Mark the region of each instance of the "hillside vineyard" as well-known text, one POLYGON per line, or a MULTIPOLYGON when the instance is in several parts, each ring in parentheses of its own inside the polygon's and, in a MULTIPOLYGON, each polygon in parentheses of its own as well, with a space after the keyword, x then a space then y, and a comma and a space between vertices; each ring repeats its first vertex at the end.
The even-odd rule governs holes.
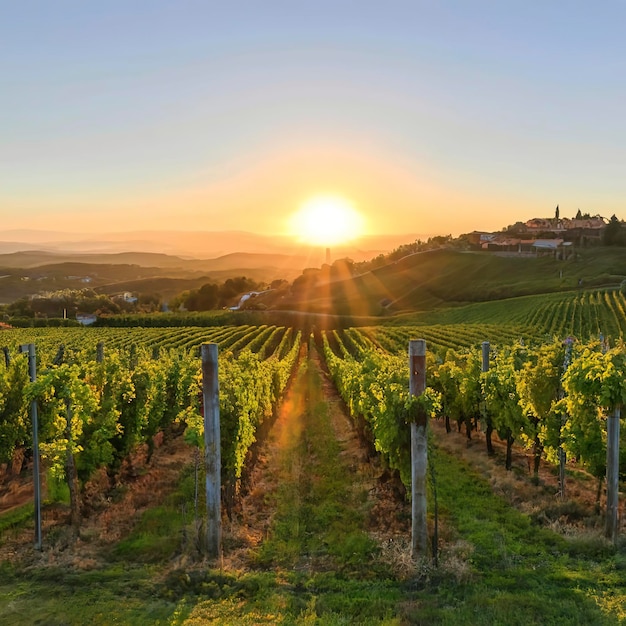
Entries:
MULTIPOLYGON (((134 447, 145 441, 150 447, 156 434, 176 423, 187 430, 187 436, 201 446, 202 434, 199 345, 210 340, 220 347, 220 402, 222 425, 223 481, 231 495, 236 493, 247 455, 260 426, 274 411, 297 359, 302 340, 300 331, 271 325, 215 328, 139 329, 24 329, 2 331, 5 358, 0 368, 1 461, 10 464, 17 450, 28 450, 31 443, 28 406, 35 399, 40 409, 41 451, 54 477, 67 479, 67 458, 73 454, 79 479, 85 483, 100 466, 114 472, 134 447), (37 344, 38 379, 29 384, 26 359, 16 351, 26 341, 37 344)), ((541 332, 528 333, 523 325, 452 324, 429 326, 387 326, 317 332, 316 339, 335 383, 359 427, 364 423, 388 466, 399 473, 406 487, 410 485, 410 458, 406 425, 411 415, 406 358, 407 339, 419 335, 429 341, 427 388, 420 401, 431 418, 455 421, 465 426, 468 438, 477 428, 497 433, 507 444, 507 468, 514 441, 533 452, 536 472, 541 459, 556 463, 562 454, 575 458, 601 481, 606 470, 606 415, 626 397, 624 378, 614 377, 609 388, 606 371, 624 372, 624 344, 609 348, 606 341, 576 342, 566 360, 564 342, 537 343, 541 332), (482 373, 479 343, 486 337, 492 338, 490 370, 482 373)), ((570 319, 558 310, 580 309, 577 325, 597 329, 601 320, 620 320, 615 308, 622 303, 616 294, 593 293, 567 301, 547 302, 532 327, 554 328, 553 318, 570 319)))

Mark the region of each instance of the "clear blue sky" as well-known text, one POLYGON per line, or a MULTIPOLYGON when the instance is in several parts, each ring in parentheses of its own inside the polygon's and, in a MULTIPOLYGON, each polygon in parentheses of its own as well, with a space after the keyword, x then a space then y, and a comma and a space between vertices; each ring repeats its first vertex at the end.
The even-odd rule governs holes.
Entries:
POLYGON ((349 1, 167 2, 158 0, 0 1, 0 228, 34 227, 82 230, 157 228, 280 231, 288 214, 309 196, 328 191, 349 197, 365 215, 376 232, 458 233, 474 228, 499 228, 519 219, 552 214, 558 202, 562 216, 573 216, 577 209, 626 218, 626 1, 601 2, 349 1))

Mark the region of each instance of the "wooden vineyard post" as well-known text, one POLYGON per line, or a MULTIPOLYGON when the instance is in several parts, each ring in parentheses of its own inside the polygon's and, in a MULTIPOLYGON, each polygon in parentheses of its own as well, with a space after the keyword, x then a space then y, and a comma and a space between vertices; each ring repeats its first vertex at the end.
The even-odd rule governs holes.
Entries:
POLYGON ((201 346, 203 389, 205 462, 206 476, 206 507, 207 511, 206 548, 209 558, 219 558, 221 554, 221 450, 219 399, 218 360, 218 345, 214 343, 206 343, 201 346))
MULTIPOLYGON (((38 434, 38 409, 36 400, 32 400, 31 405, 31 416, 33 439, 33 476, 34 498, 35 536, 34 547, 38 550, 42 549, 41 507, 41 490, 40 467, 39 445, 38 434)), ((27 353, 28 355, 29 375, 31 383, 35 382, 37 377, 36 372, 36 358, 35 345, 32 343, 20 345, 20 352, 27 353)))
POLYGON ((619 452, 620 430, 620 421, 621 411, 620 407, 615 407, 607 418, 607 467, 606 471, 607 491, 606 519, 605 536, 615 544, 617 542, 618 530, 618 510, 619 504, 618 500, 619 484, 619 452))
POLYGON ((67 441, 65 465, 66 480, 69 488, 70 500, 70 522, 73 529, 78 530, 81 520, 80 502, 75 460, 72 450, 73 433, 72 432, 72 407, 70 399, 66 398, 65 402, 66 408, 66 423, 65 434, 67 441))
MULTIPOLYGON (((566 468, 567 456, 562 439, 563 439, 562 432, 567 420, 566 415, 561 415, 561 431, 559 435, 559 446, 558 450, 559 468, 559 478, 558 482, 559 486, 559 495, 562 500, 565 499, 566 491, 566 468)), ((565 346, 565 353, 563 367, 563 376, 568 369, 571 359, 571 353, 574 340, 569 336, 564 342, 565 346)), ((566 396, 562 388, 562 382, 559 394, 560 400, 566 396)))
MULTIPOLYGON (((427 447, 427 416, 420 414, 410 423, 411 433, 411 478, 412 500, 412 558, 425 557, 427 553, 428 538, 427 527, 427 502, 426 481, 428 464, 427 447)), ((409 345, 409 391, 411 396, 420 396, 426 388, 426 340, 410 340, 409 345)))
POLYGON ((483 341, 481 345, 481 352, 482 356, 481 371, 484 373, 489 370, 489 365, 490 341, 483 341))
MULTIPOLYGON (((483 395, 482 403, 483 415, 485 422, 485 437, 488 455, 493 457, 494 451, 492 441, 493 426, 491 417, 488 413, 487 408, 486 401, 483 395)), ((485 373, 489 371, 490 341, 483 341, 481 345, 481 353, 482 357, 481 366, 481 372, 485 373)))

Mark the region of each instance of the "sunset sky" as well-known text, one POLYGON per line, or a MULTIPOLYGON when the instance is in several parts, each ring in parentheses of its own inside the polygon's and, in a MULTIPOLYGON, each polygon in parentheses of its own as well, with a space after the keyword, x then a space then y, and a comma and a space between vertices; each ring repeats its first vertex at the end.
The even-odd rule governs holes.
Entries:
POLYGON ((361 213, 368 233, 457 234, 475 229, 498 229, 517 220, 552 215, 558 203, 563 217, 578 211, 626 217, 626 1, 591 2, 382 0, 300 2, 296 0, 220 1, 105 0, 3 1, 0 11, 0 229, 31 228, 83 231, 158 229, 199 230, 244 230, 270 234, 285 233, 291 215, 311 197, 330 194, 345 198, 361 213))

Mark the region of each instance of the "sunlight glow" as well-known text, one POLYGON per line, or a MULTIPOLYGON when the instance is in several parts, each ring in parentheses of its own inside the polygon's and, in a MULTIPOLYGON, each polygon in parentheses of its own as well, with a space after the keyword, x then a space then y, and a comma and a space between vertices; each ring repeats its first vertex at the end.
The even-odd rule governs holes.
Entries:
POLYGON ((301 241, 309 244, 327 246, 344 243, 361 236, 364 232, 364 218, 347 199, 336 196, 317 196, 306 201, 296 213, 291 216, 289 227, 290 233, 301 241))

